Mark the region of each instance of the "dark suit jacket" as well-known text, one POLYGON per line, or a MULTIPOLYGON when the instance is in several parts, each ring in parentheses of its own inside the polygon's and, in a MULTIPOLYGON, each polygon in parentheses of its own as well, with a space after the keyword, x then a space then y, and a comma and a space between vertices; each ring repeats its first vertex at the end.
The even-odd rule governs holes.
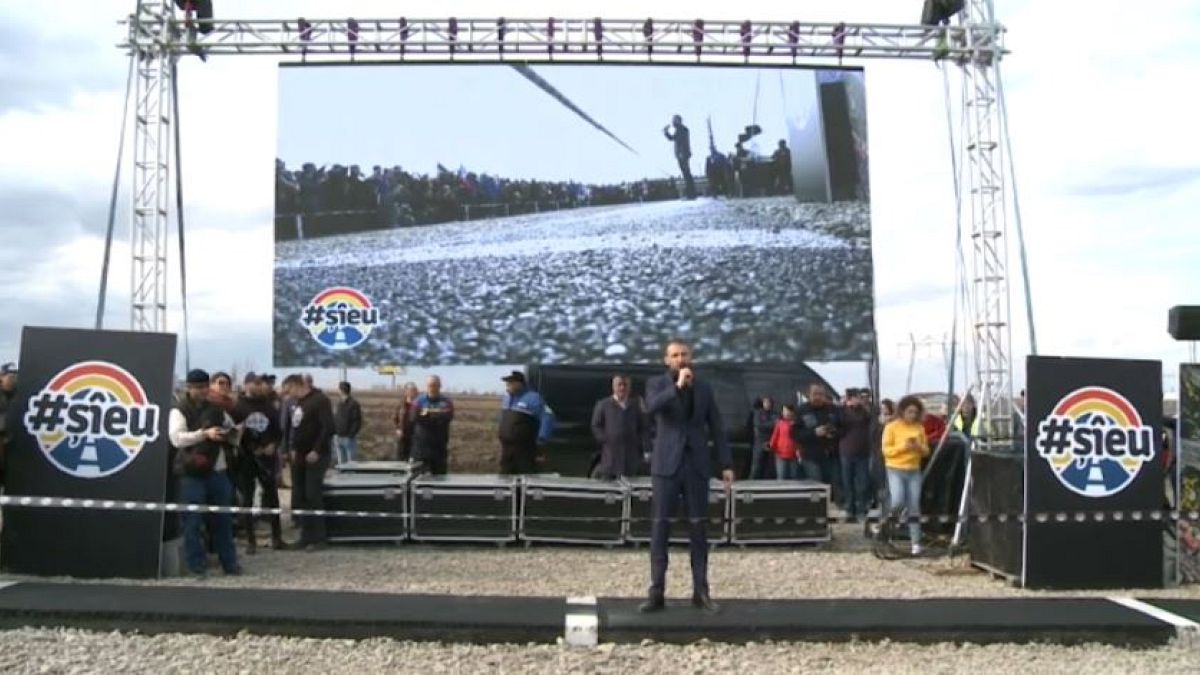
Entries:
POLYGON ((670 375, 664 374, 648 380, 646 387, 646 406, 655 423, 655 436, 651 462, 651 474, 657 476, 673 476, 677 472, 685 454, 688 453, 693 471, 705 480, 712 476, 708 445, 710 440, 715 444, 722 469, 732 466, 731 453, 712 389, 706 382, 694 380, 694 410, 690 419, 686 419, 683 402, 670 375))

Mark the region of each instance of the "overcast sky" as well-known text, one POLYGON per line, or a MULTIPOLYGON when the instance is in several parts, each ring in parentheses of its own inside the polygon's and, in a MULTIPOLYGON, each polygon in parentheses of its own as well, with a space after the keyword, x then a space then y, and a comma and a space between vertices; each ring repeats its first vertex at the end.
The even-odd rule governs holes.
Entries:
MULTIPOLYGON (((1166 310, 1174 304, 1200 304, 1200 244, 1195 216, 1200 205, 1200 133, 1196 133, 1195 73, 1200 71, 1200 5, 1193 0, 1159 0, 1151 11, 1127 0, 997 1, 997 15, 1009 29, 1004 70, 1021 203, 1027 238, 1039 348, 1045 354, 1160 358, 1170 374, 1189 351, 1166 334, 1166 310)), ((114 45, 123 37, 116 22, 135 2, 74 3, 67 13, 59 3, 0 2, 0 308, 0 362, 17 358, 21 325, 90 326, 93 320, 109 188, 115 157, 127 59, 114 45)), ((273 57, 182 61, 180 70, 193 364, 266 367, 270 360, 272 159, 276 152, 278 73, 273 57)), ((953 193, 941 71, 930 62, 866 63, 879 330, 886 396, 902 393, 909 367, 908 336, 938 340, 951 329, 954 246, 953 193)), ((691 1, 655 3, 656 16, 913 23, 919 14, 919 0, 849 0, 797 3, 691 1)), ((217 1, 217 12, 251 19, 326 15, 333 3, 310 0, 217 1)), ((122 203, 107 326, 128 327, 128 210, 122 203)), ((410 16, 493 16, 496 2, 413 2, 403 3, 410 16)), ((940 348, 918 350, 913 388, 938 389, 945 378, 940 348)), ((1013 339, 1018 369, 1029 342, 1014 254, 1013 339)), ((544 16, 563 13, 562 2, 513 0, 509 15, 544 16)), ((395 2, 356 0, 344 3, 359 19, 396 14, 395 2)), ((602 4, 607 17, 644 16, 646 3, 614 0, 602 4)), ((180 327, 178 271, 171 276, 171 327, 180 327)))

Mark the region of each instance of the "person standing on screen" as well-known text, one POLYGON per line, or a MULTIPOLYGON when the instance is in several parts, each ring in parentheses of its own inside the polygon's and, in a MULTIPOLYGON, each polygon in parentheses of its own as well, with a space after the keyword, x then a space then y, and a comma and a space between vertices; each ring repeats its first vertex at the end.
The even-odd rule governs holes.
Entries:
POLYGON ((695 199, 696 193, 694 180, 690 168, 691 149, 690 140, 690 131, 683 123, 681 116, 677 114, 673 116, 671 124, 663 128, 664 137, 673 142, 675 156, 685 182, 687 199, 695 199))
POLYGON ((680 498, 684 498, 689 524, 689 544, 693 584, 692 605, 713 614, 719 609, 710 596, 707 577, 708 544, 705 529, 710 477, 709 442, 715 444, 725 486, 728 491, 734 479, 731 454, 712 387, 703 381, 697 380, 692 369, 691 345, 680 339, 671 339, 666 346, 665 357, 668 373, 649 379, 646 388, 646 406, 657 427, 651 459, 652 488, 651 581, 648 599, 638 607, 641 613, 660 611, 665 607, 665 587, 671 519, 676 512, 680 498))
POLYGON ((454 418, 454 406, 452 400, 441 394, 442 383, 439 376, 431 374, 426 383, 426 393, 419 395, 410 407, 408 414, 412 424, 413 434, 411 457, 413 461, 422 463, 425 471, 433 475, 445 475, 448 469, 448 449, 450 426, 454 418))
POLYGON ((553 426, 553 414, 538 392, 527 387, 525 374, 520 371, 513 371, 501 380, 506 384, 506 392, 502 399, 502 407, 498 432, 501 448, 500 473, 506 475, 536 473, 537 444, 548 440, 553 426))

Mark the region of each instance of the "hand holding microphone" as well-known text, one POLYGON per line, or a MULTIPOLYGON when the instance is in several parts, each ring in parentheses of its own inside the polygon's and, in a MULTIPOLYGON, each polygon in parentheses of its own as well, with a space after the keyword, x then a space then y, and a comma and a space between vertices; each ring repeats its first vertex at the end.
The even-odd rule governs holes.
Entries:
POLYGON ((694 380, 694 374, 690 367, 683 367, 679 372, 677 382, 676 381, 677 388, 682 389, 690 387, 694 380))

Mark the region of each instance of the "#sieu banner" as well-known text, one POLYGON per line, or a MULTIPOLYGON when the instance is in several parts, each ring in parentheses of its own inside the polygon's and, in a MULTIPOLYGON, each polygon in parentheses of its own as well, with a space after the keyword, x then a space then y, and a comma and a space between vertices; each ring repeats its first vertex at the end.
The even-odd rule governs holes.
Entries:
MULTIPOLYGON (((14 496, 28 495, 102 500, 163 501, 168 473, 167 417, 171 404, 176 341, 175 335, 25 327, 23 331, 17 394, 9 413, 9 442, 6 494, 14 496)), ((163 517, 161 512, 104 511, 79 509, 5 507, 0 562, 6 572, 50 576, 147 578, 158 576, 163 517)))
POLYGON ((1027 364, 1027 409, 1025 499, 1027 517, 1023 586, 1055 588, 1155 587, 1162 586, 1164 521, 1134 515, 1164 508, 1164 470, 1161 433, 1162 395, 1161 362, 1043 357, 1029 357, 1027 364), (1098 511, 1107 514, 1101 521, 1094 516, 1098 511), (1121 512, 1119 521, 1108 514, 1121 512))

